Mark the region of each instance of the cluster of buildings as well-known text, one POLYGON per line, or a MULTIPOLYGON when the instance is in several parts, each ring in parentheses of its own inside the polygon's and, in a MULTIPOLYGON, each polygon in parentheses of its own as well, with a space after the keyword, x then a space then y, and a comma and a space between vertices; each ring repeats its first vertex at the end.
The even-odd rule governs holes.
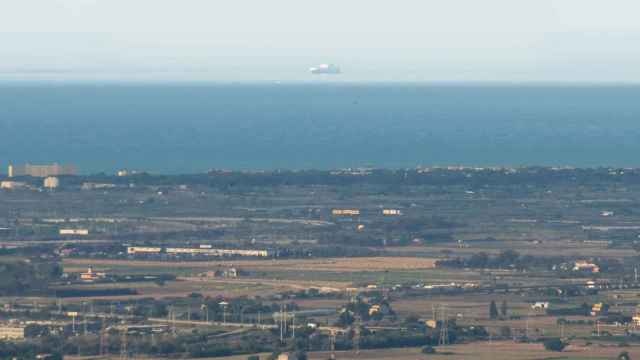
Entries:
MULTIPOLYGON (((36 189, 26 182, 20 181, 6 180, 0 182, 0 189, 11 190, 15 190, 36 189)), ((44 177, 43 186, 45 189, 52 190, 58 188, 60 185, 60 180, 56 177, 50 176, 45 178, 44 177)))
POLYGON ((25 326, 20 324, 6 324, 0 326, 0 339, 5 340, 24 340, 26 336, 25 333, 25 326))
POLYGON ((337 216, 359 216, 360 214, 360 210, 358 209, 332 209, 332 215, 337 216))
POLYGON ((86 182, 81 185, 81 190, 96 190, 111 189, 116 188, 116 184, 106 183, 102 183, 86 182))
POLYGON ((8 165, 8 178, 23 176, 40 177, 42 178, 77 174, 77 168, 73 165, 62 165, 55 163, 47 165, 34 165, 30 164, 18 165, 8 165))
POLYGON ((87 229, 59 229, 59 235, 66 236, 85 236, 89 235, 89 230, 87 229))
POLYGON ((574 271, 581 271, 593 273, 599 273, 601 268, 597 265, 591 262, 584 260, 580 260, 582 261, 576 261, 573 268, 574 271))
POLYGON ((81 280, 85 282, 96 282, 94 281, 105 279, 107 276, 107 274, 103 272, 98 272, 94 271, 92 267, 89 267, 86 272, 81 273, 80 276, 80 280, 81 280))
MULTIPOLYGON (((73 165, 62 165, 55 163, 54 164, 44 165, 34 165, 30 164, 18 165, 8 165, 8 177, 11 178, 28 176, 31 177, 43 178, 43 186, 45 189, 52 190, 58 188, 60 184, 59 176, 72 175, 76 175, 77 171, 76 167, 73 165)), ((10 180, 0 181, 0 189, 9 190, 16 190, 37 189, 30 184, 24 181, 10 180)))
POLYGON ((213 271, 208 271, 200 274, 199 276, 202 278, 208 279, 219 278, 236 278, 240 276, 240 271, 236 268, 232 267, 230 268, 220 269, 213 271))
MULTIPOLYGON (((332 213, 333 216, 357 216, 361 215, 361 210, 359 209, 332 209, 331 213, 332 213)), ((403 215, 402 211, 398 209, 383 209, 382 211, 382 215, 387 216, 399 216, 403 215)))
POLYGON ((273 255, 273 252, 269 250, 220 249, 212 248, 208 245, 202 245, 197 248, 187 248, 169 247, 165 248, 161 247, 139 247, 133 246, 127 247, 127 254, 132 255, 157 255, 161 254, 176 255, 192 255, 215 256, 219 257, 228 256, 263 257, 268 257, 273 255))
POLYGON ((554 265, 552 269, 554 270, 569 271, 579 272, 594 273, 599 273, 601 269, 598 265, 590 261, 584 260, 578 260, 572 263, 563 263, 558 265, 554 265))

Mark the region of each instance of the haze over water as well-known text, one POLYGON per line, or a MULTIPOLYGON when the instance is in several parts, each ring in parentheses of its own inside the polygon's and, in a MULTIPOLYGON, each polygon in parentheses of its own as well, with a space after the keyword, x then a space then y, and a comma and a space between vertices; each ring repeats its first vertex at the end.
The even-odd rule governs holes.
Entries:
POLYGON ((0 84, 0 165, 5 173, 7 163, 38 163, 55 162, 76 164, 82 173, 111 172, 123 168, 144 170, 156 173, 185 173, 202 172, 212 168, 245 169, 319 169, 366 166, 399 168, 436 165, 520 166, 527 165, 611 166, 628 167, 640 166, 639 86, 451 85, 346 83, 176 84, 16 84, 0 84))

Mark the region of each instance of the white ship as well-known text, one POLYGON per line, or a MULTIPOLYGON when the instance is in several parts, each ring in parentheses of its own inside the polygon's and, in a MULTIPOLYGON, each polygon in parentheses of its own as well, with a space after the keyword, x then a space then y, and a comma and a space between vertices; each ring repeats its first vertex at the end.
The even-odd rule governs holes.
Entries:
POLYGON ((341 72, 340 68, 336 65, 332 64, 322 64, 315 67, 311 67, 309 70, 311 74, 340 74, 341 72))

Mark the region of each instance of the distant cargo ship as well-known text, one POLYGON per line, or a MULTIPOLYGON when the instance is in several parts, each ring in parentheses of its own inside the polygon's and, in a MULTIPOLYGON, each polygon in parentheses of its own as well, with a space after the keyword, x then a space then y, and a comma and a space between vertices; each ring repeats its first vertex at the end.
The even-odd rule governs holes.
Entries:
POLYGON ((311 74, 340 74, 341 72, 340 68, 336 65, 332 64, 322 64, 315 67, 311 67, 309 70, 311 74))

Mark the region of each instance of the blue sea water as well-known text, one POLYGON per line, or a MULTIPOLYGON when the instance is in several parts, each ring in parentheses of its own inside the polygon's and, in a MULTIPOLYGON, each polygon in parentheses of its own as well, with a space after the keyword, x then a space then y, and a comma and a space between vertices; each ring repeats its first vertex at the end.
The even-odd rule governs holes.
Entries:
POLYGON ((35 84, 5 83, 0 85, 0 165, 3 171, 8 163, 74 163, 82 173, 110 172, 123 168, 146 170, 157 173, 201 172, 213 168, 242 169, 319 169, 367 166, 399 168, 435 165, 551 165, 640 167, 640 86, 491 85, 361 84, 310 83, 268 84, 80 84, 35 84))

